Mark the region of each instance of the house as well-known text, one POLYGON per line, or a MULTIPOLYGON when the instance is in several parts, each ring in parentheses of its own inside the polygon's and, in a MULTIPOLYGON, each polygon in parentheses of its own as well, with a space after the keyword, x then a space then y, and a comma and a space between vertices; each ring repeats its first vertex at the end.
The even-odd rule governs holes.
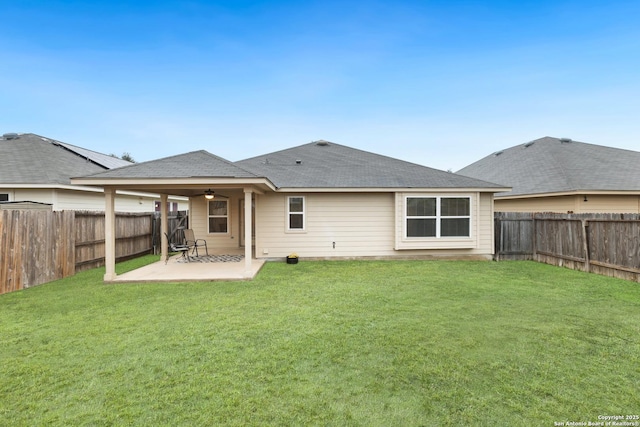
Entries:
MULTIPOLYGON (((2 163, 0 170, 0 203, 7 202, 3 208, 33 209, 48 205, 54 210, 104 210, 105 200, 101 188, 73 185, 69 182, 71 177, 92 174, 132 164, 131 162, 31 133, 4 133, 0 139, 0 156, 2 163)), ((128 212, 150 212, 155 210, 156 203, 160 199, 158 195, 132 192, 119 192, 116 201, 116 210, 128 212)), ((184 198, 172 198, 173 210, 186 209, 186 202, 184 198)))
MULTIPOLYGON (((209 248, 244 247, 246 270, 250 271, 252 257, 263 259, 283 258, 292 253, 311 259, 396 258, 448 258, 491 259, 493 252, 493 193, 508 191, 507 187, 434 169, 322 140, 233 163, 203 150, 124 167, 73 179, 75 185, 104 187, 107 201, 107 281, 115 279, 113 247, 113 191, 148 191, 162 194, 164 203, 168 194, 177 194, 189 198, 190 226, 198 237, 206 240, 209 248)), ((166 216, 163 210, 162 227, 166 230, 166 216)))
POLYGON ((640 213, 640 152, 584 143, 565 138, 544 137, 494 153, 458 171, 457 174, 503 184, 513 189, 495 194, 495 210, 506 212, 613 213, 640 213))

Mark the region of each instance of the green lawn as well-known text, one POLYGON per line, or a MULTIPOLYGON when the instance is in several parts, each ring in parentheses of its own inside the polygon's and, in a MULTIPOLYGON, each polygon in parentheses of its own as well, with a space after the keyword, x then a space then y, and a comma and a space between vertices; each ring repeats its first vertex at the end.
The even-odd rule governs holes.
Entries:
MULTIPOLYGON (((0 425, 171 425, 313 425, 394 426, 445 425, 551 425, 562 422, 598 421, 598 415, 640 414, 640 284, 529 262, 378 261, 348 262, 302 262, 298 264, 268 263, 253 282, 102 285, 103 269, 84 272, 73 277, 0 297, 0 425)), ((157 258, 148 257, 117 265, 120 272, 157 258)))

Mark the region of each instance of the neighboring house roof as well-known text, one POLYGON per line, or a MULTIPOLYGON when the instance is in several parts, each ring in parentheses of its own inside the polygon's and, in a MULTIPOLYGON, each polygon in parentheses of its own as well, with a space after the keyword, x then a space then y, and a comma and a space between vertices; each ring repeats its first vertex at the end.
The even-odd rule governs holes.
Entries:
POLYGON ((457 174, 500 183, 512 187, 512 191, 496 194, 496 197, 502 197, 550 193, 602 191, 640 191, 640 152, 621 149, 550 137, 545 137, 527 143, 518 145, 492 154, 458 171, 457 174))
POLYGON ((5 134, 0 140, 0 156, 2 163, 0 170, 0 184, 51 184, 70 185, 70 177, 91 174, 102 171, 110 167, 120 166, 131 163, 94 152, 29 133, 23 134, 5 134))
POLYGON ((84 178, 110 178, 117 179, 140 178, 253 178, 259 177, 227 160, 212 154, 204 150, 200 150, 183 154, 140 163, 83 177, 84 178))
POLYGON ((268 177, 279 188, 490 188, 503 189, 506 187, 485 181, 467 177, 352 148, 331 142, 321 140, 288 149, 236 162, 235 164, 260 176, 268 177))
POLYGON ((54 145, 58 145, 67 149, 87 159, 108 169, 112 169, 130 165, 133 163, 113 156, 100 153, 80 147, 58 141, 52 140, 51 141, 54 145))

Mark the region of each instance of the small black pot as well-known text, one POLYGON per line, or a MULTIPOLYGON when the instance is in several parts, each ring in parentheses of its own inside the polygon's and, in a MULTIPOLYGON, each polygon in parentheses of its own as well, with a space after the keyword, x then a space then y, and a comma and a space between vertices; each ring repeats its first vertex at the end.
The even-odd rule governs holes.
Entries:
POLYGON ((296 257, 287 257, 286 259, 286 263, 289 264, 297 264, 298 262, 298 258, 296 257))

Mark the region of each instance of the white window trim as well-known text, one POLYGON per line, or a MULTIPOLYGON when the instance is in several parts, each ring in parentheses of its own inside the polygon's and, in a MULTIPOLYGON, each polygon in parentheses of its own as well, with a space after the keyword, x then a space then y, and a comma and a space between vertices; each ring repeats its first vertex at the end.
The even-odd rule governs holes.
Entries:
POLYGON ((207 230, 208 234, 213 235, 229 235, 231 227, 229 210, 230 208, 229 200, 223 199, 218 199, 216 200, 207 200, 206 206, 207 220, 207 230), (209 226, 209 218, 226 218, 227 222, 227 232, 214 232, 210 231, 209 226), (226 202, 226 215, 209 215, 209 204, 212 202, 226 202))
POLYGON ((409 240, 447 240, 452 239, 456 240, 465 239, 470 239, 473 235, 472 229, 473 207, 473 198, 469 195, 439 195, 418 194, 414 195, 405 195, 403 206, 403 238, 409 240), (407 216, 407 206, 409 198, 436 198, 436 216, 407 216), (469 215, 459 216, 441 216, 441 200, 450 198, 464 198, 469 199, 469 215), (436 236, 408 236, 407 220, 410 219, 436 219, 436 236), (469 233, 465 236, 441 236, 441 223, 442 219, 469 219, 469 233))
POLYGON ((403 212, 404 218, 404 230, 403 234, 405 239, 415 240, 436 239, 440 240, 445 239, 469 239, 473 234, 471 230, 472 221, 471 220, 473 209, 473 199, 469 196, 465 195, 455 196, 415 195, 406 195, 404 198, 403 212), (436 236, 407 236, 407 219, 436 219, 436 236), (436 215, 416 216, 411 216, 407 215, 407 203, 408 199, 436 199, 436 215), (440 236, 442 219, 469 219, 469 236, 440 236), (469 215, 444 216, 441 214, 442 210, 442 199, 469 199, 469 215))
MULTIPOLYGON (((478 244, 478 239, 476 227, 476 222, 478 221, 479 209, 478 203, 479 199, 478 193, 464 192, 466 193, 418 193, 405 192, 401 193, 396 193, 397 212, 396 221, 396 241, 395 250, 401 250, 424 249, 468 249, 477 248, 478 244), (442 237, 407 237, 407 198, 422 198, 424 197, 441 198, 468 198, 470 207, 469 216, 469 237, 448 236, 442 237)), ((446 218, 457 218, 455 217, 443 217, 446 218)))
POLYGON ((288 233, 306 233, 307 201, 305 196, 296 195, 292 195, 285 198, 285 209, 286 213, 285 218, 285 231, 288 233), (302 214, 302 228, 290 228, 290 214, 302 214), (290 200, 293 198, 302 198, 302 212, 290 212, 290 200))

